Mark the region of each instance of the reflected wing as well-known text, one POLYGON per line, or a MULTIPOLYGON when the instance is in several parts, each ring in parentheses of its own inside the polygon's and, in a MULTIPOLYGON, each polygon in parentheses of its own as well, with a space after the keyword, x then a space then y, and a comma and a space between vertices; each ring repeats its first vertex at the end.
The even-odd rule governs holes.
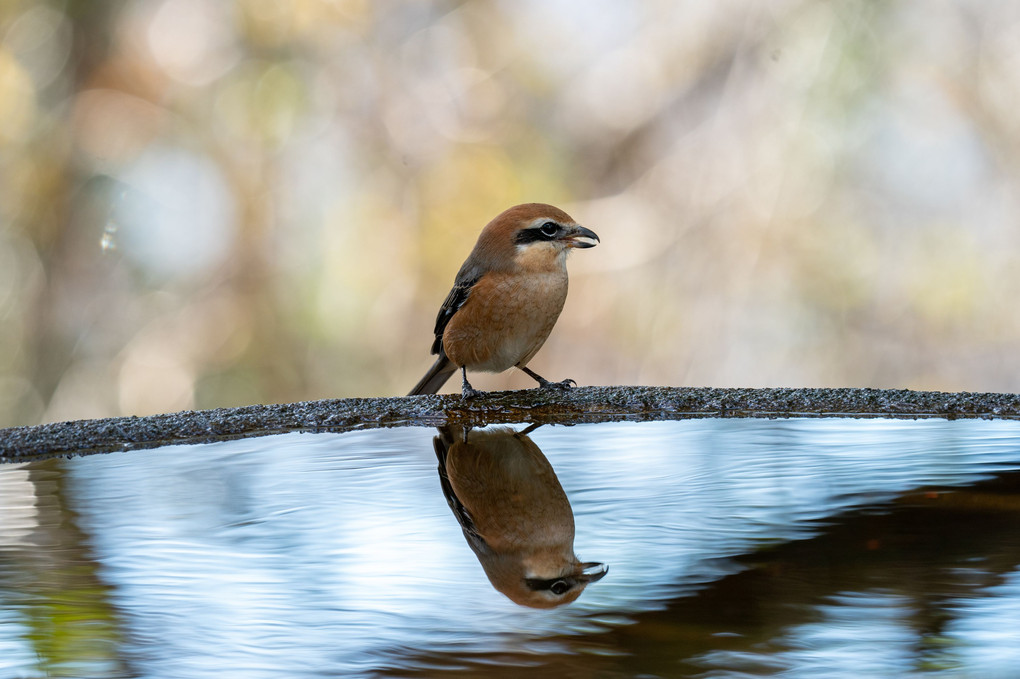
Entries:
POLYGON ((439 464, 438 471, 442 490, 449 506, 461 527, 469 546, 477 553, 491 553, 490 549, 478 531, 469 512, 456 495, 449 480, 446 467, 446 460, 451 440, 451 432, 440 429, 441 434, 434 437, 434 447, 439 464))

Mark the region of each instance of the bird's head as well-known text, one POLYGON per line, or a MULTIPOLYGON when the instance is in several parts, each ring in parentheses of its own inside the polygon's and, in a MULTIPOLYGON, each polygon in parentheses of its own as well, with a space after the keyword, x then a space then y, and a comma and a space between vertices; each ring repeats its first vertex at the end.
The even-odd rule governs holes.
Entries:
POLYGON ((552 608, 575 601, 588 584, 599 581, 608 571, 608 566, 598 562, 579 562, 575 560, 560 573, 543 575, 531 572, 523 581, 523 587, 519 587, 515 597, 510 597, 517 603, 534 608, 552 608))
POLYGON ((533 608, 554 608, 568 604, 576 600, 589 584, 596 582, 603 578, 609 570, 608 566, 599 562, 581 562, 571 554, 565 553, 562 549, 570 549, 568 544, 559 549, 551 544, 537 553, 507 552, 489 552, 478 554, 486 575, 494 588, 518 605, 533 608))
POLYGON ((555 270, 564 268, 566 254, 570 249, 594 247, 599 241, 597 234, 579 224, 565 212, 553 206, 539 203, 528 203, 509 208, 491 221, 482 232, 479 238, 475 253, 497 266, 511 266, 532 271, 555 270))

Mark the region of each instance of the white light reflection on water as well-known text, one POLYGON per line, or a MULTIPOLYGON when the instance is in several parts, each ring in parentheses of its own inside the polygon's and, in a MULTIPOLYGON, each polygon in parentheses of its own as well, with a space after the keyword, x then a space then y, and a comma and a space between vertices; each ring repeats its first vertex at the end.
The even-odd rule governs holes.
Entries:
POLYGON ((947 634, 950 638, 967 640, 965 644, 959 644, 959 648, 951 650, 959 666, 967 669, 971 676, 1008 678, 1017 676, 1020 671, 1020 570, 1013 570, 1002 584, 988 588, 987 598, 960 600, 950 603, 957 616, 947 627, 947 634))
POLYGON ((988 598, 974 598, 950 603, 956 617, 936 639, 920 638, 910 617, 913 603, 905 597, 882 591, 855 592, 833 597, 829 604, 817 607, 820 621, 792 627, 780 638, 763 645, 761 652, 709 652, 697 660, 706 668, 724 668, 728 673, 737 670, 753 675, 781 672, 784 677, 890 676, 908 676, 920 672, 952 676, 981 677, 987 679, 1010 679, 1017 676, 1020 657, 1020 572, 1013 572, 1006 584, 988 589, 988 598))
POLYGON ((780 672, 789 677, 839 677, 851 672, 863 676, 907 676, 917 665, 916 635, 911 629, 907 614, 909 603, 905 598, 882 592, 851 593, 834 597, 830 604, 818 607, 821 621, 793 627, 782 640, 776 640, 761 652, 709 652, 699 660, 707 667, 717 667, 732 671, 738 669, 751 675, 780 672))
MULTIPOLYGON (((30 646, 24 641, 32 631, 19 618, 17 611, 9 607, 6 597, 1 597, 5 605, 0 607, 0 672, 0 676, 19 676, 29 668, 34 667, 36 658, 30 646)), ((4 592, 0 588, 0 596, 4 592)))
MULTIPOLYGON (((823 529, 827 518, 855 506, 883 501, 924 485, 972 483, 997 471, 1020 468, 1020 427, 1014 422, 833 420, 694 420, 537 428, 530 436, 551 462, 573 506, 577 529, 574 547, 580 559, 608 562, 610 575, 589 587, 573 605, 546 612, 517 607, 492 589, 440 492, 431 429, 387 429, 336 435, 293 435, 80 458, 69 462, 71 504, 121 620, 123 654, 139 677, 357 676, 386 668, 398 675, 425 656, 454 667, 460 655, 504 653, 541 663, 542 654, 571 649, 567 638, 623 624, 743 567, 728 559, 764 546, 808 537, 823 529)), ((910 667, 909 631, 899 619, 898 601, 870 593, 834 600, 817 622, 790 626, 772 654, 705 653, 703 668, 825 668, 910 667), (847 618, 863 610, 868 615, 851 624, 847 618), (874 648, 867 661, 859 649, 874 648)), ((965 600, 952 631, 962 648, 956 655, 968 664, 967 648, 996 651, 995 624, 1017 616, 1018 589, 1015 581, 979 604, 965 600)), ((0 625, 0 648, 16 642, 12 626, 0 625)))
POLYGON ((602 425, 599 435, 584 441, 581 454, 568 450, 578 437, 566 428, 551 429, 539 443, 555 467, 572 502, 577 523, 577 548, 582 555, 610 563, 615 578, 592 588, 582 599, 638 610, 659 606, 658 600, 679 594, 737 568, 719 559, 752 551, 758 546, 807 537, 818 531, 820 520, 855 506, 886 500, 920 485, 971 483, 995 470, 1016 468, 1020 461, 1020 430, 1015 423, 833 420, 754 420, 602 425), (561 459, 549 453, 563 448, 561 459))

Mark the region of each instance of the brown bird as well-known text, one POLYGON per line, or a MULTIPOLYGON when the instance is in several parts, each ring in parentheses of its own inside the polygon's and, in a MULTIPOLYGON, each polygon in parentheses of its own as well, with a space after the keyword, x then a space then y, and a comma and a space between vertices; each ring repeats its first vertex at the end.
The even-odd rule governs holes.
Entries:
POLYGON ((482 231, 472 251, 459 270, 452 289, 438 313, 431 353, 439 355, 437 360, 409 395, 436 393, 459 368, 463 374, 462 395, 470 399, 483 393, 472 388, 467 378, 467 370, 496 373, 516 366, 536 380, 542 388, 569 388, 575 381, 550 382, 529 369, 527 365, 547 339, 563 307, 568 287, 566 257, 569 249, 593 247, 600 240, 594 232, 577 224, 569 215, 554 206, 531 202, 510 208, 493 219, 482 231))
POLYGON ((609 569, 599 562, 580 562, 573 552, 575 527, 572 509, 551 465, 539 448, 527 435, 534 427, 518 433, 508 426, 470 432, 454 425, 440 428, 434 444, 439 464, 440 482, 449 505, 457 518, 469 545, 476 555, 492 585, 514 602, 529 607, 550 608, 573 602, 588 585, 602 578, 609 569))

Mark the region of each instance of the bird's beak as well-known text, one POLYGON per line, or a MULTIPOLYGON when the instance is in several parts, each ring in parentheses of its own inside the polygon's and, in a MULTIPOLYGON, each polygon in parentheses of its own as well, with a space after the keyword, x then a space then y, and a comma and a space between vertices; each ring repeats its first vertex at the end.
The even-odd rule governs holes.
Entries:
POLYGON ((567 247, 580 248, 587 248, 594 247, 600 240, 597 234, 587 228, 576 225, 564 235, 563 240, 565 240, 567 247))
POLYGON ((586 562, 581 564, 581 571, 579 576, 577 577, 578 581, 588 584, 595 582, 601 579, 607 574, 609 569, 606 564, 598 562, 586 562))

